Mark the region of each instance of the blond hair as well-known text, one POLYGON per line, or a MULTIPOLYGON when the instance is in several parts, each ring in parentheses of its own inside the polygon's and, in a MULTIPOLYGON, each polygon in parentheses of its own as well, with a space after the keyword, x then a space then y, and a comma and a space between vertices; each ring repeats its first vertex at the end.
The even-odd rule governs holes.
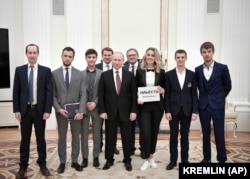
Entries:
POLYGON ((155 60, 154 64, 154 68, 158 74, 159 72, 160 74, 161 67, 162 65, 161 56, 159 52, 156 48, 152 47, 149 47, 146 51, 142 59, 141 65, 141 69, 145 70, 147 69, 147 65, 148 65, 146 61, 146 55, 150 50, 154 52, 155 60))

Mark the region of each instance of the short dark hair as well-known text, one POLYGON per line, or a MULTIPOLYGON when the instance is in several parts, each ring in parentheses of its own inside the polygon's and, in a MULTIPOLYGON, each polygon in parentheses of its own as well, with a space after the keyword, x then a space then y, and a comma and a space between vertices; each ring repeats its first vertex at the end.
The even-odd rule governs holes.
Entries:
POLYGON ((73 58, 75 55, 75 50, 71 47, 67 46, 69 47, 65 47, 62 51, 62 55, 64 51, 72 51, 73 53, 73 58))
POLYGON ((25 48, 25 52, 27 55, 28 50, 28 47, 33 46, 35 46, 37 49, 38 55, 39 53, 39 49, 38 45, 34 44, 28 44, 25 48))
POLYGON ((208 42, 204 42, 200 47, 200 54, 202 51, 202 49, 210 49, 211 48, 214 53, 214 47, 213 43, 206 41, 208 42))
POLYGON ((113 49, 109 47, 106 47, 102 49, 102 54, 103 56, 103 52, 106 51, 111 51, 113 55, 113 49))
POLYGON ((85 52, 85 57, 86 57, 91 54, 95 54, 97 58, 98 55, 96 50, 91 48, 89 49, 85 52))
POLYGON ((187 58, 187 54, 186 51, 182 49, 177 49, 179 50, 176 50, 175 54, 175 58, 177 54, 184 53, 187 58))

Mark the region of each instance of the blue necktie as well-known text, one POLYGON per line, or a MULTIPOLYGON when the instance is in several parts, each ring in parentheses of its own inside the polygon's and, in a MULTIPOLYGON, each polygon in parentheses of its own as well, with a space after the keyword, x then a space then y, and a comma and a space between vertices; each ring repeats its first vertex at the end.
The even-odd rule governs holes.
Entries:
POLYGON ((65 83, 68 90, 69 87, 69 73, 68 68, 65 68, 66 72, 65 79, 65 83))
POLYGON ((33 67, 35 66, 30 66, 29 82, 29 102, 31 105, 34 99, 33 98, 33 82, 34 74, 33 67))

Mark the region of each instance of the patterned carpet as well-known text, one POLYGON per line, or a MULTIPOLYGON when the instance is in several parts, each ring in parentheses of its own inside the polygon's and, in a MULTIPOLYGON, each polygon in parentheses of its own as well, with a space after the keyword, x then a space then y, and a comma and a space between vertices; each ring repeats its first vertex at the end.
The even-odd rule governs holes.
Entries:
MULTIPOLYGON (((126 171, 122 162, 122 156, 123 158, 121 142, 119 140, 117 145, 120 150, 120 154, 115 156, 115 161, 114 166, 112 166, 110 170, 105 171, 101 169, 105 163, 103 151, 100 156, 100 161, 101 165, 100 168, 94 168, 92 165, 92 152, 90 149, 89 162, 89 166, 85 168, 83 172, 77 172, 69 166, 71 165, 70 157, 70 142, 68 142, 68 160, 64 174, 58 174, 56 170, 59 164, 56 146, 57 146, 57 141, 54 139, 47 139, 47 152, 48 158, 47 163, 52 175, 52 176, 48 178, 55 179, 61 179, 65 178, 70 179, 83 178, 87 179, 90 178, 102 178, 106 179, 115 178, 132 178, 136 179, 159 178, 169 178, 178 179, 178 167, 177 167, 170 171, 165 170, 166 165, 169 161, 169 156, 168 141, 164 140, 159 140, 157 146, 157 151, 154 157, 158 165, 158 169, 149 169, 144 172, 140 171, 139 169, 143 161, 139 156, 139 151, 137 150, 135 155, 132 157, 132 161, 133 171, 129 172, 126 171)), ((15 175, 18 169, 19 157, 19 141, 9 140, 0 141, 0 179, 10 178, 15 178, 15 175)), ((250 163, 250 142, 245 141, 241 142, 237 141, 231 141, 227 143, 228 162, 245 162, 250 163)), ((38 165, 36 164, 37 154, 36 149, 36 145, 35 141, 32 141, 31 146, 31 152, 30 163, 27 174, 26 178, 31 178, 38 179, 43 178, 40 173, 38 165)), ((201 141, 199 140, 194 140, 190 142, 190 162, 199 162, 202 158, 201 141)), ((215 146, 216 145, 212 144, 212 155, 213 153, 212 161, 216 163, 216 156, 215 146)), ((89 140, 90 146, 92 146, 92 142, 93 141, 89 140)), ((78 161, 81 162, 81 159, 78 161)))

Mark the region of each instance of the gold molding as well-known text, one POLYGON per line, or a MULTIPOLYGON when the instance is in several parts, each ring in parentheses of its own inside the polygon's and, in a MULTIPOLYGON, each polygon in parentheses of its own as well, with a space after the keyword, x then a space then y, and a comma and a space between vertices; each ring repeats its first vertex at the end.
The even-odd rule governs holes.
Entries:
MULTIPOLYGON (((162 56, 162 60, 165 70, 167 70, 167 66, 168 48, 168 15, 169 11, 168 10, 169 0, 160 0, 160 45, 160 49, 162 56)), ((101 48, 102 48, 106 47, 110 45, 109 42, 110 36, 109 27, 110 23, 109 14, 109 7, 110 1, 108 0, 102 0, 101 3, 101 48)))
POLYGON ((101 3, 101 48, 103 49, 104 47, 108 47, 109 45, 109 36, 110 38, 109 33, 109 0, 102 0, 101 3))
POLYGON ((168 12, 169 14, 168 8, 169 6, 168 1, 170 0, 161 0, 160 5, 161 5, 160 10, 160 43, 160 48, 162 56, 162 61, 164 65, 165 70, 169 69, 168 68, 167 58, 168 56, 168 12))

